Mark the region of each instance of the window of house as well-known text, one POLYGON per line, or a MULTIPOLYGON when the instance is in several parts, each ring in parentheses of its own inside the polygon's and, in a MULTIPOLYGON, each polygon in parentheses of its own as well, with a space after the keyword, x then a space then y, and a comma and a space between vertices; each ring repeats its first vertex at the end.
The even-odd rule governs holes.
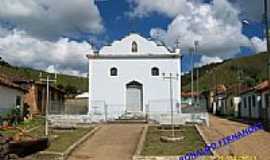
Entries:
POLYGON ((249 109, 252 105, 252 97, 250 95, 248 98, 248 103, 249 109))
POLYGON ((267 105, 268 107, 269 101, 269 94, 268 93, 264 95, 264 100, 265 98, 264 103, 266 103, 262 106, 265 106, 262 108, 266 108, 267 105))
POLYGON ((256 107, 256 96, 254 95, 252 95, 252 106, 255 107, 256 107))
POLYGON ((134 40, 132 43, 132 52, 138 52, 138 46, 136 42, 134 40))
POLYGON ((118 71, 117 68, 114 67, 110 69, 110 75, 113 76, 117 76, 118 75, 118 71))
POLYGON ((16 106, 21 106, 21 96, 16 96, 16 106))
POLYGON ((247 108, 247 97, 244 97, 244 108, 247 108))
POLYGON ((153 67, 151 70, 152 77, 153 76, 159 76, 159 69, 157 67, 153 67))

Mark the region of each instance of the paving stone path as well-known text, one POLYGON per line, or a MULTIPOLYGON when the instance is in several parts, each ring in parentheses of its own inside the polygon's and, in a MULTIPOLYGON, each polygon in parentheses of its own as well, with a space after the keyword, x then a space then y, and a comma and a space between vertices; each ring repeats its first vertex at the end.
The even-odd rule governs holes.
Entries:
MULTIPOLYGON (((242 156, 247 155, 252 156, 256 156, 257 160, 266 160, 270 159, 270 132, 260 131, 241 139, 238 141, 227 146, 223 148, 218 149, 217 152, 220 155, 235 155, 242 156)), ((212 142, 216 141, 241 130, 249 126, 246 124, 241 123, 221 118, 213 116, 210 116, 210 128, 206 127, 199 127, 203 130, 202 131, 206 137, 210 142, 212 142)))
POLYGON ((109 125, 104 125, 90 138, 80 146, 69 156, 68 160, 130 160, 135 152, 136 148, 138 142, 144 125, 142 124, 107 124, 109 125))

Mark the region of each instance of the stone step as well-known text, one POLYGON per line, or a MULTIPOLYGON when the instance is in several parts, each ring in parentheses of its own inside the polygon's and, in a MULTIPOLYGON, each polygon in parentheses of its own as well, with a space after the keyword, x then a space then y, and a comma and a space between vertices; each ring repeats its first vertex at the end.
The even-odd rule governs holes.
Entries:
POLYGON ((137 124, 148 123, 147 120, 128 120, 116 119, 118 120, 107 121, 107 123, 115 123, 120 124, 118 123, 123 124, 137 124))

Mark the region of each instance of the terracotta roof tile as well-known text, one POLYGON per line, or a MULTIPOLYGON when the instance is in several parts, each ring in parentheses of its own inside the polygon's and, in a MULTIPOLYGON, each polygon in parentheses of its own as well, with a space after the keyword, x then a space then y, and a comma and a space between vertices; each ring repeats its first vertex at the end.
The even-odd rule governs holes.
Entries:
POLYGON ((0 85, 6 86, 7 87, 12 88, 26 92, 26 90, 22 88, 18 85, 10 81, 6 76, 1 74, 0 77, 0 85))

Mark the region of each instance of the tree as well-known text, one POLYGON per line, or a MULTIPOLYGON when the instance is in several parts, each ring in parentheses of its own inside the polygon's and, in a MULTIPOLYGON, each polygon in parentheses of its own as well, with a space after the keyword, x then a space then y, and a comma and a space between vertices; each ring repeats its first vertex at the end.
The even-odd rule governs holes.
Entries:
POLYGON ((68 84, 64 89, 65 89, 66 94, 77 94, 77 90, 78 90, 76 87, 68 84))

